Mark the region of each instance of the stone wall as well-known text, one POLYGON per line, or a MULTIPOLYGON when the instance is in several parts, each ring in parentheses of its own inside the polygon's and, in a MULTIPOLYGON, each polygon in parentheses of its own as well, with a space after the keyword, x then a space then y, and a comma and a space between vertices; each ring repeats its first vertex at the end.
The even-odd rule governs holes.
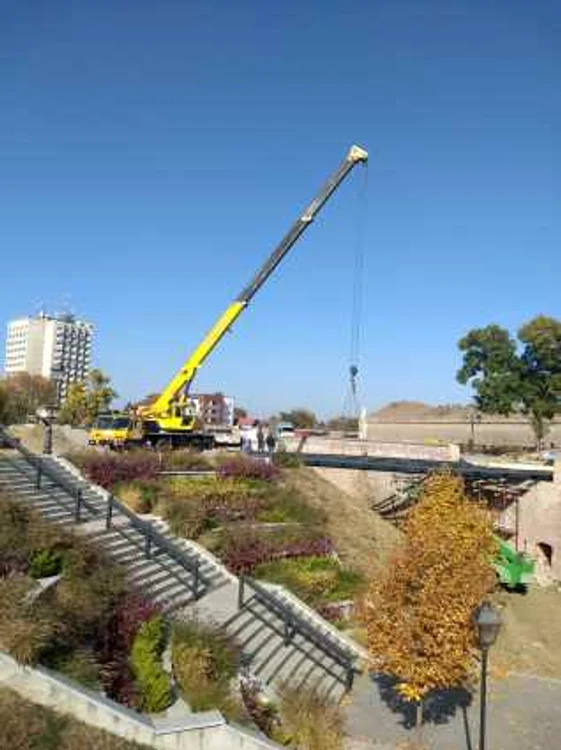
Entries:
MULTIPOLYGON (((469 422, 437 421, 387 421, 368 420, 367 435, 369 440, 383 442, 400 441, 421 443, 436 440, 467 445, 471 436, 471 427, 469 422)), ((532 448, 535 444, 535 439, 530 425, 524 421, 495 420, 497 421, 486 421, 474 424, 474 437, 476 445, 521 446, 532 448)), ((551 424, 549 433, 545 436, 545 444, 549 446, 551 442, 561 447, 561 421, 551 424)))
POLYGON ((239 727, 227 723, 220 713, 215 711, 190 714, 176 719, 154 718, 135 712, 44 668, 31 668, 20 665, 7 654, 0 652, 0 684, 16 692, 27 700, 53 709, 61 713, 71 714, 75 719, 135 742, 164 750, 279 750, 279 746, 265 739, 252 734, 239 727))
MULTIPOLYGON (((561 582, 561 461, 555 465, 554 482, 538 482, 518 500, 518 528, 519 550, 525 551, 537 560, 536 579, 538 583, 545 585, 555 582, 561 582)), ((516 532, 516 505, 514 502, 501 516, 500 525, 512 533, 516 532)))

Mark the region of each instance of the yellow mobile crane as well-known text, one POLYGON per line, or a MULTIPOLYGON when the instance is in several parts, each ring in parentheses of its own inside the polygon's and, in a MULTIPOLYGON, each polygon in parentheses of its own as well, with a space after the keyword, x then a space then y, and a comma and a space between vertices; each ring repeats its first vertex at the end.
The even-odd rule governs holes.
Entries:
POLYGON ((198 426, 193 401, 189 397, 189 388, 199 368, 211 353, 308 226, 323 206, 357 164, 368 162, 368 152, 353 144, 342 163, 322 187, 317 195, 296 221, 257 273, 221 316, 154 402, 138 409, 134 415, 112 414, 101 415, 90 433, 90 444, 108 444, 114 446, 136 443, 173 447, 191 445, 201 448, 212 447, 214 438, 198 426))

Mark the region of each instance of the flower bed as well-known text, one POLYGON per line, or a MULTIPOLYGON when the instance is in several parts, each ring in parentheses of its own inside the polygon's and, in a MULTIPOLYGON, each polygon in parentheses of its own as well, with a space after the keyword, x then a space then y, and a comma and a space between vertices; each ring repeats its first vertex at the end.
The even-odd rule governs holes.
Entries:
POLYGON ((323 557, 311 556, 305 557, 276 560, 272 562, 263 563, 255 567, 254 575, 270 582, 284 585, 307 603, 317 608, 322 608, 324 613, 328 615, 328 619, 340 619, 341 613, 329 604, 350 599, 358 594, 364 585, 364 579, 359 573, 344 568, 334 559, 330 557, 323 557))
POLYGON ((155 637, 156 625, 148 626, 159 614, 156 608, 139 593, 127 593, 121 569, 77 536, 40 518, 33 510, 9 500, 0 499, 0 561, 4 575, 0 577, 0 645, 20 662, 30 664, 40 663, 65 674, 92 688, 102 687, 108 696, 130 707, 159 711, 172 700, 169 679, 160 666, 163 624, 158 618, 160 638, 155 637), (61 575, 55 585, 42 592, 30 576, 51 576, 56 570, 61 575), (135 645, 142 634, 141 646, 135 645), (33 607, 27 605, 33 597, 33 607))

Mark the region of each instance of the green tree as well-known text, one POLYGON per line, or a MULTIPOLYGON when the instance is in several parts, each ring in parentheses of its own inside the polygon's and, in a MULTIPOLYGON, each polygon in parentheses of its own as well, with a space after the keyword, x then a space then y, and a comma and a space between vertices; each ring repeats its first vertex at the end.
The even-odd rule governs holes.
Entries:
POLYGON ((70 385, 66 398, 58 414, 58 419, 60 423, 78 426, 92 424, 100 413, 108 410, 112 401, 117 395, 110 383, 110 378, 98 369, 92 369, 89 374, 86 382, 77 382, 70 385))
POLYGON ((79 426, 85 424, 87 417, 87 396, 86 387, 83 382, 76 382, 69 386, 65 400, 58 414, 58 422, 61 424, 69 424, 73 426, 79 426))
POLYGON ((522 326, 518 332, 518 340, 512 337, 506 330, 495 324, 479 329, 472 330, 458 342, 458 346, 463 355, 463 362, 456 379, 463 385, 470 383, 475 392, 474 400, 480 412, 508 415, 514 412, 521 412, 529 418, 539 447, 548 429, 548 422, 561 412, 561 321, 545 316, 538 316, 522 326))
POLYGON ((113 399, 117 397, 117 393, 111 386, 111 382, 110 377, 106 375, 99 369, 93 369, 89 372, 87 384, 87 403, 86 410, 88 423, 92 423, 101 412, 108 410, 113 399))
POLYGON ((302 429, 312 429, 317 423, 317 416, 311 411, 304 408, 297 408, 287 412, 281 411, 279 414, 279 420, 282 422, 288 422, 294 425, 295 428, 302 429))

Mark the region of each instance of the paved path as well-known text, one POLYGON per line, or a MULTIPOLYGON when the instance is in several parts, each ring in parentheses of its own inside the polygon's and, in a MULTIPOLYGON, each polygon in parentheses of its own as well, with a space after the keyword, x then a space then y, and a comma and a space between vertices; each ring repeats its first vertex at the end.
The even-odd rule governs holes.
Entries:
MULTIPOLYGON (((561 681, 544 679, 520 675, 513 676, 491 684, 488 702, 488 750, 554 750, 561 747, 561 681)), ((358 680, 346 710, 349 731, 352 737, 368 739, 374 742, 398 744, 414 738, 414 711, 407 704, 390 703, 390 683, 365 676, 358 680)), ((479 701, 463 691, 458 691, 445 698, 427 702, 422 742, 432 750, 477 750, 479 742, 479 701)))

